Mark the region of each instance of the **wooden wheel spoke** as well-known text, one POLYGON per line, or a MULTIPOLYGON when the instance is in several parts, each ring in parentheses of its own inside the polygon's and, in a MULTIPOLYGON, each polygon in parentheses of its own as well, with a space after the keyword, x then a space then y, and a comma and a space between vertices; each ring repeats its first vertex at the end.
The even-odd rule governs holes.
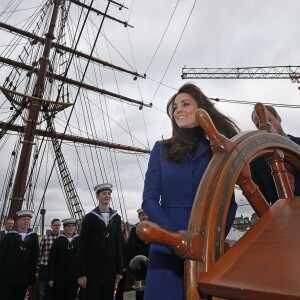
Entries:
POLYGON ((279 150, 275 150, 273 155, 270 155, 266 157, 267 160, 271 168, 273 177, 274 179, 275 186, 278 194, 279 199, 286 198, 291 198, 294 196, 287 173, 286 167, 284 161, 284 152, 279 150))
POLYGON ((237 183, 240 187, 243 193, 243 194, 247 199, 257 215, 260 217, 268 210, 270 206, 265 198, 257 186, 253 181, 251 177, 249 164, 246 164, 243 168, 238 178, 237 183))
POLYGON ((188 231, 189 230, 182 230, 178 232, 173 232, 162 227, 154 223, 148 221, 144 221, 139 223, 136 231, 138 236, 143 240, 147 242, 151 242, 158 243, 165 245, 171 248, 175 254, 182 258, 186 258, 194 260, 200 260, 201 249, 203 244, 203 238, 202 234, 188 231))
POLYGON ((219 150, 220 151, 227 151, 229 152, 233 147, 233 143, 223 135, 218 132, 210 117, 207 112, 203 109, 199 108, 195 113, 196 120, 205 132, 209 138, 212 150, 213 154, 214 153, 219 150))

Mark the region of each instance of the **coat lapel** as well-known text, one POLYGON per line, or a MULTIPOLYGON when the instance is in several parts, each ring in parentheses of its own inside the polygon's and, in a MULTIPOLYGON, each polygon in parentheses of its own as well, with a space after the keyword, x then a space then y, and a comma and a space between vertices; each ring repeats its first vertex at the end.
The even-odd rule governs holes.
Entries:
POLYGON ((211 149, 209 141, 205 138, 202 138, 199 143, 198 146, 198 147, 194 156, 193 159, 194 160, 198 159, 198 158, 208 151, 212 152, 211 151, 211 149))

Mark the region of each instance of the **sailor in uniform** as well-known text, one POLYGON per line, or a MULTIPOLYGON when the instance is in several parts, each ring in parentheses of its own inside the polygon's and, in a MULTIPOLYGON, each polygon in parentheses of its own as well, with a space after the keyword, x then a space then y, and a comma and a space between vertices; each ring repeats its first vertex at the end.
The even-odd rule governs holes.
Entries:
POLYGON ((48 283, 50 287, 52 287, 51 295, 51 299, 56 300, 74 300, 76 296, 79 287, 77 283, 76 268, 76 264, 78 252, 79 244, 79 236, 76 232, 76 218, 70 218, 62 220, 64 232, 58 237, 54 241, 51 248, 49 257, 48 274, 48 283))
POLYGON ((112 184, 108 183, 98 185, 94 188, 99 205, 84 217, 80 236, 78 262, 78 282, 81 288, 80 293, 80 299, 89 300, 111 300, 113 297, 115 283, 117 283, 121 280, 123 271, 122 255, 121 224, 121 218, 116 211, 110 208, 111 195, 112 191, 112 184))
POLYGON ((7 233, 1 242, 0 253, 0 296, 1 300, 9 300, 14 299, 18 300, 24 299, 27 289, 35 283, 35 275, 39 249, 38 238, 37 234, 32 231, 29 232, 30 223, 34 212, 31 210, 22 210, 17 212, 17 230, 12 230, 7 233))
MULTIPOLYGON (((133 258, 138 255, 142 255, 148 258, 150 245, 139 238, 136 233, 136 229, 139 223, 136 224, 136 225, 132 227, 129 237, 128 242, 128 262, 130 262, 132 258, 133 258)), ((140 222, 148 220, 148 216, 146 212, 142 209, 141 208, 137 210, 137 211, 140 222)))

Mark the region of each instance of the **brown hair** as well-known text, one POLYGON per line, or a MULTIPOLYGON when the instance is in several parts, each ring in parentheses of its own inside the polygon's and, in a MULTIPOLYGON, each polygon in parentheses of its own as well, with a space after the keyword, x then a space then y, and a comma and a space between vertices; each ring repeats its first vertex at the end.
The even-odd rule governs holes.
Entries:
MULTIPOLYGON (((265 109, 266 110, 268 111, 276 118, 280 117, 276 110, 273 106, 269 105, 264 105, 265 109)), ((253 116, 255 112, 256 114, 255 108, 252 112, 251 117, 253 121, 253 116)))
POLYGON ((173 117, 173 106, 175 99, 178 94, 185 93, 191 95, 196 102, 199 108, 205 109, 209 115, 213 122, 217 130, 228 138, 230 138, 240 132, 240 130, 234 121, 229 118, 216 109, 214 105, 208 97, 195 85, 191 83, 187 83, 180 87, 176 94, 172 96, 167 105, 167 113, 171 120, 172 124, 172 138, 162 141, 162 142, 165 147, 165 157, 169 160, 175 162, 182 162, 183 158, 186 153, 192 153, 197 146, 191 142, 186 136, 181 128, 179 128, 175 121, 173 117))
POLYGON ((55 218, 55 220, 54 218, 51 222, 51 225, 53 225, 53 223, 57 221, 60 222, 60 219, 55 218))
POLYGON ((279 115, 274 107, 269 105, 264 105, 265 109, 269 111, 274 117, 279 117, 279 115))

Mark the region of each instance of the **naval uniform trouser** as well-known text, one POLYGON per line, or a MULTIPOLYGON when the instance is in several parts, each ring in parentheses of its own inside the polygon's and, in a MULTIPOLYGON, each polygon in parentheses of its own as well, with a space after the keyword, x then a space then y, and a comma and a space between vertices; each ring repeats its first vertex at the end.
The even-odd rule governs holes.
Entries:
POLYGON ((28 286, 26 283, 26 285, 22 284, 24 285, 5 286, 0 286, 0 299, 3 300, 24 300, 28 286))
POLYGON ((87 278, 87 286, 85 289, 81 288, 80 291, 80 295, 79 299, 82 300, 112 300, 113 296, 115 280, 115 274, 112 274, 106 273, 105 280, 101 280, 100 282, 94 282, 89 278, 87 278))

